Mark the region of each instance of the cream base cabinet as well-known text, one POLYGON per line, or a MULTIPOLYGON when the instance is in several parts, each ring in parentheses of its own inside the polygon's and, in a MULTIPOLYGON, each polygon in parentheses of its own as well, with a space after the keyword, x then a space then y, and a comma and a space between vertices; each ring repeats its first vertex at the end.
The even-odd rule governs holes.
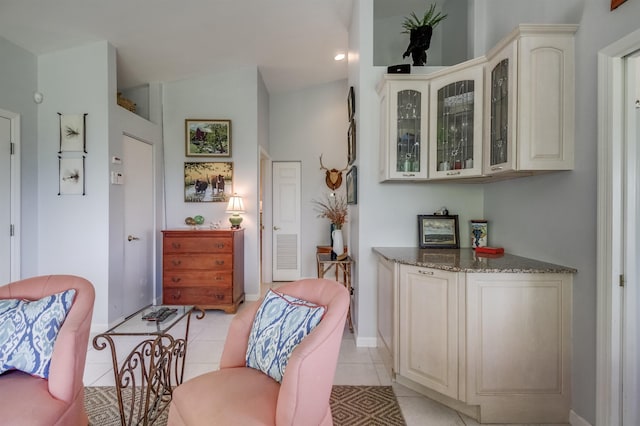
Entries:
POLYGON ((559 170, 570 170, 574 169, 575 61, 574 34, 578 27, 574 25, 536 25, 522 24, 487 54, 485 78, 485 103, 484 174, 490 176, 515 172, 529 172, 559 170))
POLYGON ((397 365, 394 363, 395 359, 393 354, 397 351, 396 328, 398 323, 396 316, 398 311, 394 305, 398 299, 397 292, 397 284, 398 264, 379 257, 377 264, 377 346, 384 365, 391 377, 395 379, 395 373, 398 369, 397 365))
POLYGON ((458 342, 460 313, 458 307, 458 273, 444 271, 407 265, 400 265, 399 290, 399 351, 398 355, 399 367, 399 375, 454 399, 458 399, 458 386, 459 374, 458 370, 459 352, 458 342))
POLYGON ((467 347, 466 376, 466 403, 480 406, 480 422, 487 423, 568 423, 571 397, 571 338, 572 274, 520 273, 466 273, 466 295, 467 313, 466 325, 467 347))

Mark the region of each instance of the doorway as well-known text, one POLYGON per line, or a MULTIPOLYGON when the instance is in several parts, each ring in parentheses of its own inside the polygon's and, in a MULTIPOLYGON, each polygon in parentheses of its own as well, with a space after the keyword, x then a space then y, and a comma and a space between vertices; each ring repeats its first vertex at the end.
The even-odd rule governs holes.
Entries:
POLYGON ((301 255, 300 241, 301 225, 301 163, 296 161, 272 162, 273 174, 273 195, 272 199, 273 221, 272 234, 273 256, 272 263, 273 281, 292 281, 300 279, 301 273, 300 259, 301 255))
POLYGON ((124 209, 124 265, 123 312, 125 316, 132 314, 140 309, 153 303, 154 295, 153 263, 154 243, 154 195, 153 164, 153 146, 147 143, 126 135, 123 138, 124 209))
POLYGON ((597 351, 596 424, 631 426, 640 424, 640 416, 637 402, 640 398, 640 385, 638 377, 640 373, 640 329, 637 309, 640 305, 640 293, 637 287, 640 280, 637 257, 640 253, 640 198, 638 180, 640 176, 640 151, 637 147, 640 133, 640 29, 600 51, 598 55, 598 170, 597 313, 597 351))
POLYGON ((20 178, 20 115, 0 109, 0 200, 4 200, 0 205, 0 285, 20 279, 20 178))

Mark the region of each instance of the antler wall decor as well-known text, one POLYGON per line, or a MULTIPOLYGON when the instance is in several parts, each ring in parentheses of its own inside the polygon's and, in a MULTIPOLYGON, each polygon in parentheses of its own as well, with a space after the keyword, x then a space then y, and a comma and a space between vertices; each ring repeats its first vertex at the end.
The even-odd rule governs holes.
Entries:
POLYGON ((320 170, 326 170, 325 184, 332 190, 335 190, 341 186, 342 182, 342 173, 347 170, 348 166, 341 170, 334 169, 329 169, 325 167, 322 163, 322 153, 320 159, 320 170))

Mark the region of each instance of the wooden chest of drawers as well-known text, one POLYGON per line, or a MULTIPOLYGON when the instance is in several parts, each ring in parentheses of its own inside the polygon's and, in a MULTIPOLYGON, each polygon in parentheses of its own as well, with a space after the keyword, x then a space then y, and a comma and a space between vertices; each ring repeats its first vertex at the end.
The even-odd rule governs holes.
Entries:
POLYGON ((163 230, 163 304, 195 305, 203 309, 221 309, 228 313, 235 313, 240 303, 244 301, 244 229, 230 230, 163 230))

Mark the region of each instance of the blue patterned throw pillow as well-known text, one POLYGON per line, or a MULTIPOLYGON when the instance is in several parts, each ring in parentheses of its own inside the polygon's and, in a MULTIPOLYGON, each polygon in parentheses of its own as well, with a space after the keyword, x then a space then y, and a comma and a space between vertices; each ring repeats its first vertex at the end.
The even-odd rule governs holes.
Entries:
POLYGON ((12 299, 0 300, 0 374, 10 370, 19 370, 43 378, 48 378, 50 363, 54 345, 59 330, 73 302, 76 292, 75 288, 34 301, 12 299))
POLYGON ((246 366, 259 370, 281 383, 290 355, 297 345, 315 328, 322 318, 325 312, 325 307, 287 295, 269 290, 256 314, 250 334, 246 356, 246 366))

